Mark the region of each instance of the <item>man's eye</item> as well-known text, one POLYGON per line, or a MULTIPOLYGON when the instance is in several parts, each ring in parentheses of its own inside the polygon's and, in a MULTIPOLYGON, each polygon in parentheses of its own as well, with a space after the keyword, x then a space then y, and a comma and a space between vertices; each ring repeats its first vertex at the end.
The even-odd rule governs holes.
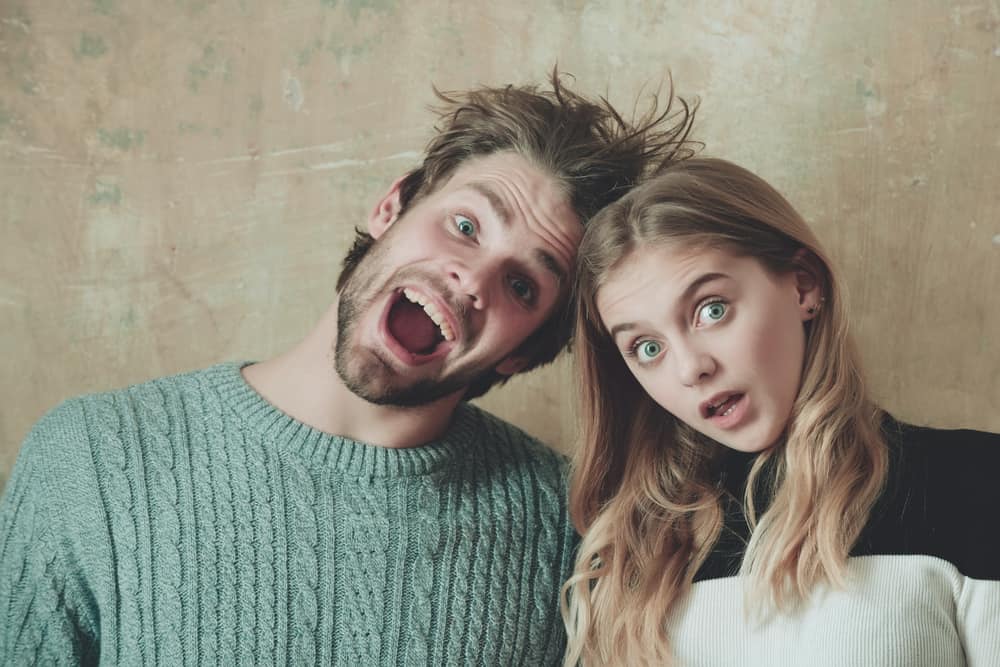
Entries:
POLYGON ((465 236, 472 237, 476 234, 476 227, 474 222, 467 217, 457 213, 454 217, 454 222, 458 231, 465 236))
POLYGON ((511 289, 520 300, 530 303, 534 300, 535 292, 533 286, 529 281, 519 278, 512 278, 510 282, 511 289))

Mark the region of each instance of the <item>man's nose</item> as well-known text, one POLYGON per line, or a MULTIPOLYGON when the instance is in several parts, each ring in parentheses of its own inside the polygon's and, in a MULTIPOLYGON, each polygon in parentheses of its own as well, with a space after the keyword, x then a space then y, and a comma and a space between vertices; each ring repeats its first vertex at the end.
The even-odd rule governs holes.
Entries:
POLYGON ((496 273, 496 267, 487 261, 454 261, 448 268, 448 278, 453 288, 460 298, 467 299, 467 305, 473 308, 481 310, 487 307, 490 299, 490 293, 493 277, 496 273))

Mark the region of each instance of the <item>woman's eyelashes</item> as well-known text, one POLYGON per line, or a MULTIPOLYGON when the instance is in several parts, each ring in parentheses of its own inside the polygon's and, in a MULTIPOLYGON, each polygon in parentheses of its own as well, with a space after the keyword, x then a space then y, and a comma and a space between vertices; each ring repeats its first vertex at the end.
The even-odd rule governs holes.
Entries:
POLYGON ((640 364, 646 364, 653 361, 662 354, 665 348, 663 344, 656 340, 645 338, 639 338, 628 345, 623 351, 625 356, 633 359, 640 364))
MULTIPOLYGON (((699 301, 694 310, 692 320, 693 328, 702 328, 714 325, 726 319, 730 311, 730 304, 720 297, 714 296, 699 301)), ((625 357, 633 359, 640 364, 647 364, 655 360, 663 354, 666 349, 664 343, 652 338, 637 338, 626 345, 622 352, 625 357)))
POLYGON ((729 304, 719 297, 711 297, 700 302, 696 308, 694 316, 694 327, 700 327, 709 326, 717 323, 725 319, 729 311, 729 304))

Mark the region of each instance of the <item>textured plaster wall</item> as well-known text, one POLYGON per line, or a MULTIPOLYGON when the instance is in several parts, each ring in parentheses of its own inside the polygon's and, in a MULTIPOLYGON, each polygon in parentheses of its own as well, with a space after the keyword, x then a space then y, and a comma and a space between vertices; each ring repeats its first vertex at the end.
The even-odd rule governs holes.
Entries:
MULTIPOLYGON (((0 16, 0 479, 6 473, 28 428, 43 412, 63 398, 231 359, 267 357, 298 341, 330 301, 340 259, 352 232, 391 181, 415 164, 430 131, 431 83, 445 89, 541 79, 556 61, 587 91, 604 94, 625 108, 672 70, 679 93, 703 100, 696 129, 707 151, 757 169, 797 205, 846 271, 860 339, 876 395, 899 416, 922 423, 1000 430, 1000 106, 1000 3, 846 0, 835 2, 554 1, 488 3, 439 0, 281 0, 277 2, 184 0, 1 0, 0 16)), ((517 379, 482 402, 565 450, 573 443, 572 376, 565 361, 550 370, 517 379)))

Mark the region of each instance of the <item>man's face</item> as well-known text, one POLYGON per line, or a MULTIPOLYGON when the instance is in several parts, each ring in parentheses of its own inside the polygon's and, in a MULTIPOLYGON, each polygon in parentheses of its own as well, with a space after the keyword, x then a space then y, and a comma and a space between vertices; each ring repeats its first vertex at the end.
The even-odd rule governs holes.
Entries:
POLYGON ((517 154, 506 152, 467 160, 441 188, 416 202, 399 217, 399 190, 395 184, 370 217, 369 230, 377 240, 340 292, 335 362, 340 377, 355 394, 373 403, 405 406, 422 405, 465 390, 473 380, 492 370, 509 375, 521 369, 529 359, 513 354, 520 344, 543 323, 567 294, 582 226, 556 179, 517 154))

